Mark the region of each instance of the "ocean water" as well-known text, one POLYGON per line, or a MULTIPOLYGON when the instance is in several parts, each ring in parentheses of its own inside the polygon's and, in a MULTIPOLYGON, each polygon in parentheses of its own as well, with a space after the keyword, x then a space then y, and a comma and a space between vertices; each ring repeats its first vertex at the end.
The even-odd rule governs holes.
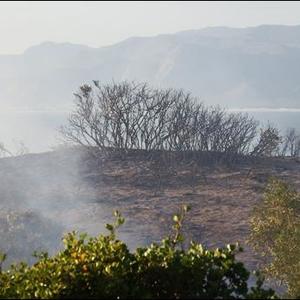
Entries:
POLYGON ((267 125, 269 123, 277 127, 283 133, 285 132, 287 128, 296 128, 299 132, 300 134, 300 110, 279 111, 275 111, 271 110, 272 111, 247 111, 247 113, 251 116, 252 116, 257 120, 263 125, 267 125))
MULTIPOLYGON (((41 152, 50 150, 61 142, 61 138, 58 129, 63 125, 67 123, 69 112, 63 111, 0 111, 0 142, 5 144, 7 148, 11 149, 13 151, 18 150, 20 142, 23 142, 30 152, 41 152)), ((268 122, 278 127, 283 132, 290 127, 297 128, 300 134, 300 110, 294 110, 284 111, 280 110, 276 111, 272 110, 250 110, 252 111, 242 110, 259 121, 265 126, 268 122)))

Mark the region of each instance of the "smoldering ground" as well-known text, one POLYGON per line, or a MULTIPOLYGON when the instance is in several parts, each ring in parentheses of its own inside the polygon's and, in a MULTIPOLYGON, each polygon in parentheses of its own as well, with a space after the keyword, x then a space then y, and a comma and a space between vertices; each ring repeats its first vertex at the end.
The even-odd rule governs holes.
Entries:
POLYGON ((192 207, 184 223, 184 233, 187 242, 192 239, 209 247, 219 247, 229 243, 240 242, 244 247, 245 251, 240 257, 250 269, 256 269, 259 259, 245 243, 249 233, 249 219, 252 209, 261 198, 268 178, 275 175, 298 186, 300 182, 300 165, 293 160, 274 158, 263 158, 255 165, 248 161, 243 160, 232 168, 211 163, 216 155, 212 153, 200 153, 191 157, 185 154, 186 158, 180 156, 170 160, 161 160, 157 153, 155 164, 147 159, 148 155, 145 151, 133 151, 125 155, 113 157, 104 161, 93 158, 80 148, 63 148, 50 152, 0 159, 1 196, 0 233, 0 250, 7 252, 10 262, 22 260, 33 262, 31 254, 34 250, 47 250, 52 254, 62 247, 61 237, 67 232, 74 230, 88 233, 94 236, 106 232, 105 224, 114 222, 112 214, 114 210, 118 209, 127 220, 118 232, 118 237, 127 243, 131 249, 160 240, 170 234, 172 227, 172 217, 184 203, 192 207))
POLYGON ((0 169, 1 185, 0 189, 1 201, 2 235, 0 245, 1 250, 8 253, 8 259, 32 261, 31 257, 31 253, 36 250, 48 251, 52 254, 61 247, 61 238, 66 231, 75 229, 82 230, 87 229, 81 227, 81 222, 76 215, 72 216, 72 212, 81 205, 84 205, 84 199, 82 195, 83 186, 79 179, 79 173, 78 164, 80 154, 75 151, 71 155, 62 151, 57 151, 52 153, 46 153, 38 155, 32 154, 16 157, 6 158, 0 160, 0 169), (3 229, 7 226, 7 230, 3 229))
MULTIPOLYGON (((0 191, 1 206, 0 219, 1 224, 0 235, 0 250, 7 253, 8 258, 6 265, 12 262, 23 260, 32 263, 34 259, 31 254, 35 251, 48 251, 51 255, 62 247, 62 238, 65 233, 75 230, 79 232, 86 232, 92 235, 96 235, 106 232, 105 225, 113 221, 112 212, 119 207, 110 205, 109 201, 105 201, 101 192, 101 187, 93 182, 88 181, 90 177, 99 179, 101 165, 97 166, 94 161, 92 169, 89 162, 91 157, 86 151, 79 148, 65 148, 59 150, 37 154, 28 154, 14 157, 0 158, 0 176, 1 180, 0 191)), ((137 245, 139 241, 126 234, 126 223, 120 231, 120 237, 125 239, 132 248, 137 245)))

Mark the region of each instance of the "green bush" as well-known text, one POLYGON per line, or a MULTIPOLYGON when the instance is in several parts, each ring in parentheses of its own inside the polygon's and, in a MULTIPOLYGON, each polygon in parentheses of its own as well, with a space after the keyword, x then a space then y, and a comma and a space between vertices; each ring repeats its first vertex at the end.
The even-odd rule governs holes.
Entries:
POLYGON ((9 270, 1 272, 1 279, 0 293, 3 298, 140 298, 276 298, 273 290, 264 290, 260 279, 254 287, 249 288, 247 283, 250 274, 241 262, 236 262, 235 253, 241 250, 232 245, 211 251, 198 244, 191 242, 188 248, 184 249, 181 232, 182 220, 188 208, 184 207, 181 214, 174 216, 174 233, 160 243, 137 249, 135 253, 130 252, 125 244, 116 238, 116 229, 125 222, 118 212, 115 213, 116 219, 115 224, 106 226, 110 233, 96 237, 89 237, 85 234, 80 236, 74 232, 67 234, 64 239, 64 249, 52 258, 45 253, 40 253, 38 262, 31 267, 23 263, 11 266, 9 270))
POLYGON ((300 194, 286 183, 274 178, 268 185, 262 202, 258 204, 253 213, 251 221, 251 231, 250 242, 256 251, 262 255, 268 258, 269 261, 266 266, 265 271, 268 276, 277 280, 287 286, 287 291, 289 296, 295 298, 300 298, 300 217, 300 194))

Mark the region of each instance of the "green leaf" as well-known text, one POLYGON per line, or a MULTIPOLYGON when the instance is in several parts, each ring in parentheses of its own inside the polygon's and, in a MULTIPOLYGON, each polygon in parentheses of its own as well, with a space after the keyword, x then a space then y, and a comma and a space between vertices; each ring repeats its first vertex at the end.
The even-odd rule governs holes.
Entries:
POLYGON ((114 229, 113 225, 109 224, 105 224, 107 225, 105 226, 107 230, 111 231, 115 230, 114 229))

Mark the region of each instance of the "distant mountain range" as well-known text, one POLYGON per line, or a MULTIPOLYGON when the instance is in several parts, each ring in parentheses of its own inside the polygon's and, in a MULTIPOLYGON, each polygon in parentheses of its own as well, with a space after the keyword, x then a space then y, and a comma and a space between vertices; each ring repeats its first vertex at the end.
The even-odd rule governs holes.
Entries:
POLYGON ((0 55, 0 109, 12 107, 21 109, 61 109, 68 108, 72 102, 74 93, 82 83, 90 83, 94 80, 107 83, 112 81, 129 80, 148 82, 154 86, 182 88, 197 96, 208 104, 218 104, 230 108, 268 107, 273 108, 300 108, 300 26, 263 25, 258 27, 240 28, 213 27, 151 37, 133 37, 114 45, 99 48, 95 48, 67 43, 62 44, 46 42, 28 49, 21 55, 0 55))

